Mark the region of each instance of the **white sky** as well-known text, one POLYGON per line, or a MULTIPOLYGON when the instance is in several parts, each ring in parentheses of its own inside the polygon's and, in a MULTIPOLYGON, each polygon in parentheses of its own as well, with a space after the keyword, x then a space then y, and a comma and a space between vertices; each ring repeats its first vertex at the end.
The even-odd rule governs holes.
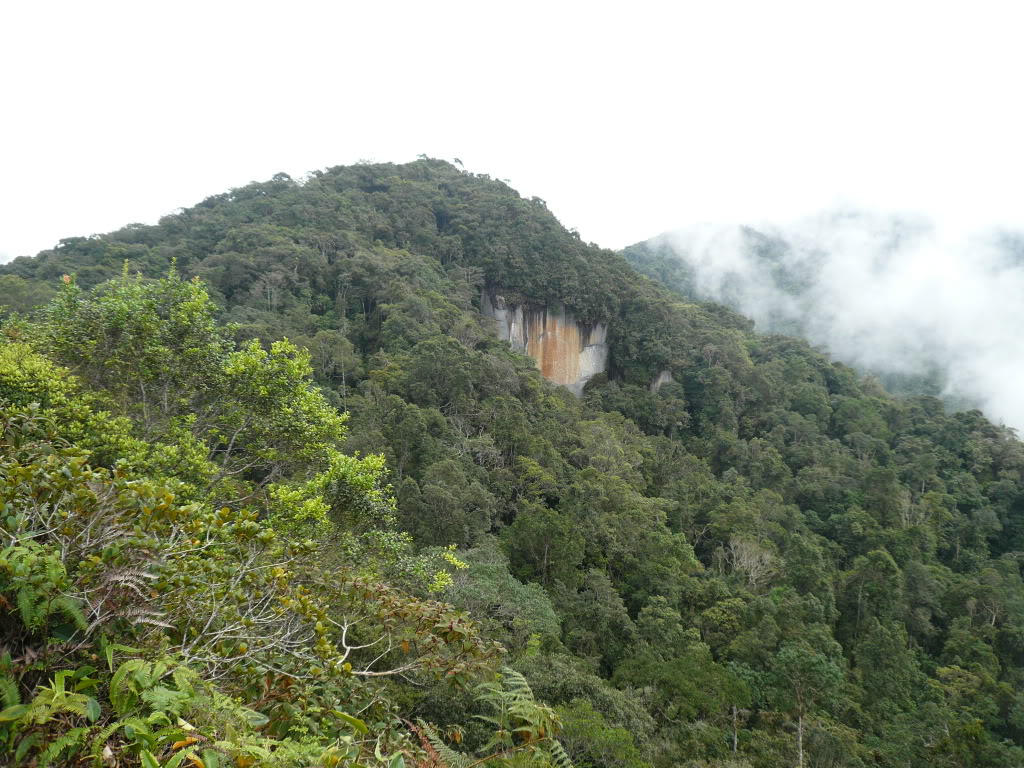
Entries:
POLYGON ((814 211, 840 200, 859 205, 917 210, 972 226, 996 222, 1024 225, 1018 182, 1024 177, 1021 83, 1023 5, 1015 2, 748 2, 616 3, 604 11, 599 3, 295 2, 38 2, 3 2, 0 18, 0 260, 51 246, 61 237, 103 232, 133 221, 153 222, 164 213, 277 171, 293 174, 363 159, 407 161, 419 154, 462 159, 468 169, 508 180, 524 194, 542 196, 565 225, 578 227, 584 239, 616 248, 698 220, 776 220, 814 211))

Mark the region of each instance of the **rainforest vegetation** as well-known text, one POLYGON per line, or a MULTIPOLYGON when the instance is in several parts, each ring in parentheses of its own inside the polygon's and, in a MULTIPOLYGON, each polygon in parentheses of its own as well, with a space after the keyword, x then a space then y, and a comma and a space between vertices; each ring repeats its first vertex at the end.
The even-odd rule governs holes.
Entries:
POLYGON ((0 268, 0 764, 219 768, 225 766, 556 766, 560 768, 1020 766, 1024 755, 1024 445, 975 410, 949 414, 933 396, 896 397, 796 338, 754 333, 751 322, 726 308, 689 299, 636 272, 621 255, 585 243, 560 225, 543 201, 437 159, 406 164, 364 164, 250 184, 143 226, 63 241, 55 248, 0 268), (583 320, 608 323, 609 367, 578 397, 543 380, 532 361, 510 350, 479 310, 484 289, 531 306, 565 306, 583 320), (650 383, 667 370, 672 380, 653 392, 650 383))

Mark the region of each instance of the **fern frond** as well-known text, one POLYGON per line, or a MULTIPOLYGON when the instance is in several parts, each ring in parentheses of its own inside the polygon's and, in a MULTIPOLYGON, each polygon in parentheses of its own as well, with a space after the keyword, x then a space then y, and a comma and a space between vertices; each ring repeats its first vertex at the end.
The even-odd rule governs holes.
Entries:
POLYGON ((456 751, 448 746, 439 735, 433 726, 423 721, 419 721, 419 725, 425 735, 431 746, 439 756, 441 761, 450 768, 469 768, 474 762, 472 758, 456 751))
POLYGON ((148 665, 143 659, 130 659, 120 665, 111 680, 109 687, 109 695, 111 703, 118 714, 124 714, 127 710, 130 703, 132 693, 126 685, 126 678, 133 672, 144 668, 148 665))
POLYGON ((177 689, 182 692, 190 695, 194 693, 194 683, 200 679, 199 675, 195 671, 184 666, 177 666, 172 673, 172 678, 177 689))
POLYGON ((574 764, 560 743, 556 739, 551 739, 548 749, 553 762, 559 768, 574 768, 574 764))
POLYGON ((70 730, 63 736, 49 744, 37 758, 37 765, 42 768, 49 765, 66 750, 74 750, 67 756, 70 757, 78 752, 85 743, 89 728, 79 727, 70 730))
POLYGON ((524 676, 517 671, 509 667, 503 667, 503 680, 506 689, 510 692, 533 700, 534 696, 533 692, 524 676))
POLYGON ((16 597, 16 601, 20 616, 23 623, 26 628, 33 629, 37 628, 42 614, 37 610, 36 599, 37 596, 35 590, 28 586, 24 586, 18 590, 16 597))
POLYGON ((428 762, 422 767, 430 766, 433 768, 444 768, 444 764, 439 754, 429 740, 423 728, 407 720, 403 720, 409 729, 415 734, 428 758, 428 762))
POLYGON ((131 584, 136 586, 140 586, 144 584, 146 580, 155 580, 158 576, 142 568, 122 568, 120 569, 111 571, 106 574, 103 579, 103 583, 131 584))
POLYGON ((41 738, 41 734, 37 731, 27 735, 19 744, 14 755, 14 764, 18 766, 22 764, 29 751, 41 738))
POLYGON ((2 672, 0 675, 0 703, 4 708, 14 706, 21 703, 21 697, 17 681, 9 672, 2 672))
POLYGON ((191 695, 187 692, 172 690, 164 686, 156 686, 142 693, 142 699, 152 710, 180 714, 184 704, 189 700, 191 695))
POLYGON ((87 718, 89 710, 88 705, 89 697, 79 694, 71 694, 63 704, 63 708, 66 712, 77 715, 83 718, 87 718))
POLYGON ((93 764, 98 768, 103 765, 102 755, 102 751, 107 742, 112 735, 126 723, 123 721, 119 720, 103 728, 94 738, 92 742, 91 753, 93 760, 93 764))
POLYGON ((170 668, 170 666, 165 659, 159 659, 153 663, 147 686, 155 685, 157 681, 161 679, 166 675, 170 668))
POLYGON ((165 628, 172 628, 173 624, 160 620, 164 613, 140 606, 132 606, 122 611, 117 618, 125 620, 135 624, 143 624, 165 628))
POLYGON ((74 623, 77 629, 84 632, 89 628, 89 624, 82 610, 79 602, 67 595, 62 595, 55 598, 50 602, 54 613, 60 612, 74 623))

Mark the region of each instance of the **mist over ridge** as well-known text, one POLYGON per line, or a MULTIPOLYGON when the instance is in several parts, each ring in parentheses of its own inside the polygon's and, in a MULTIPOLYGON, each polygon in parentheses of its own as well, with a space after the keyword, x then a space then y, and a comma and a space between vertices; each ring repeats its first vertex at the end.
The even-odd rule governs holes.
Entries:
POLYGON ((627 257, 642 270, 693 298, 724 303, 751 317, 761 331, 801 335, 837 357, 879 377, 891 390, 941 395, 953 407, 979 407, 992 418, 1018 429, 1024 428, 1024 400, 1017 392, 1024 370, 1024 236, 996 228, 962 229, 920 215, 883 213, 841 207, 786 224, 756 226, 706 224, 668 232, 625 250, 627 257))

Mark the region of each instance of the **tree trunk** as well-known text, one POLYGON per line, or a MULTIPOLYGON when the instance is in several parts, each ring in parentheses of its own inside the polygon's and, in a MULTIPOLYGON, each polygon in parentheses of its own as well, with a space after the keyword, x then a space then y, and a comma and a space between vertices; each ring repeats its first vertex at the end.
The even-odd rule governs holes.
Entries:
POLYGON ((803 744, 803 718, 802 713, 798 715, 798 737, 797 741, 798 749, 798 768, 803 768, 804 763, 803 744))

